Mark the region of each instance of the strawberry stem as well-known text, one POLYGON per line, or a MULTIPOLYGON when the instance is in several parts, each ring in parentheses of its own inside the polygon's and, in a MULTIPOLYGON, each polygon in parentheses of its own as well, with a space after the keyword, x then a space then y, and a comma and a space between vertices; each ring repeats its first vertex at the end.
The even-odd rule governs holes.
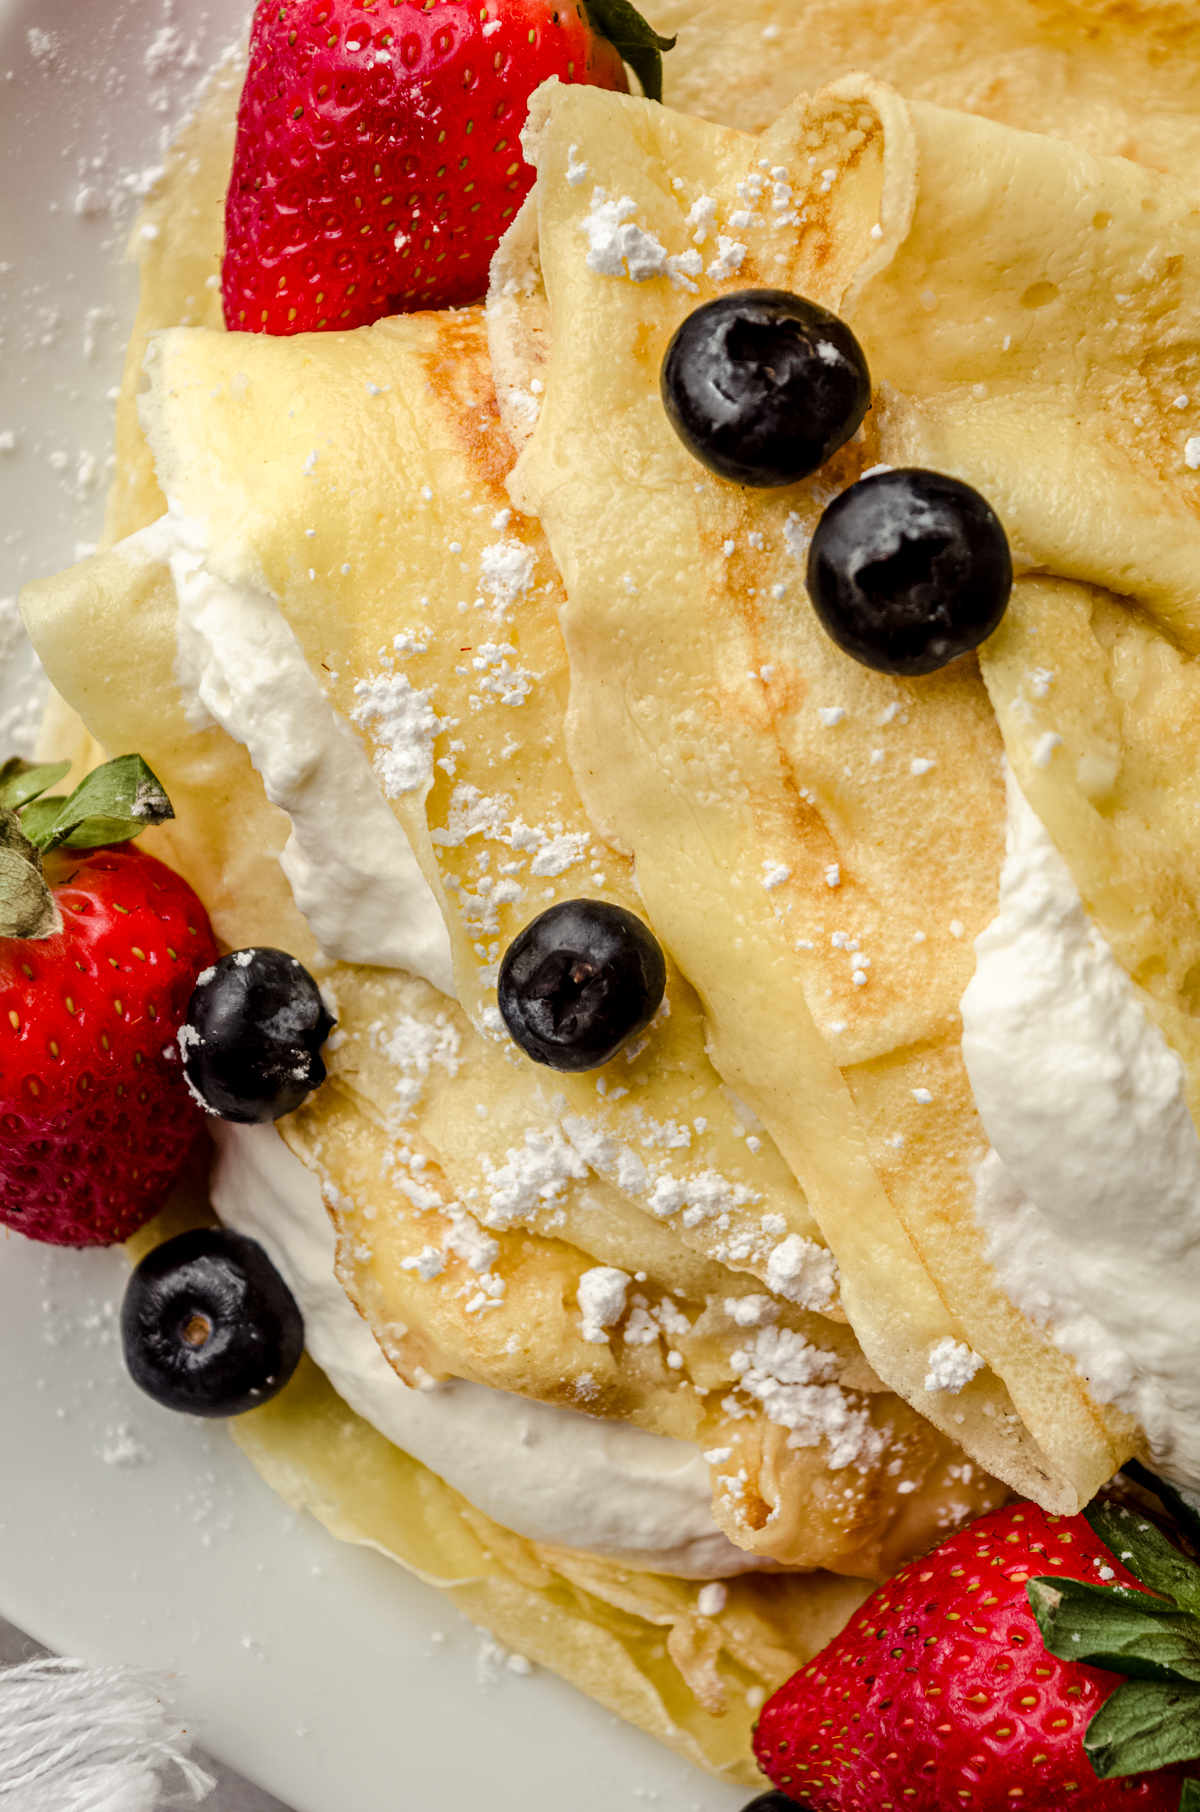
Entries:
POLYGON ((662 100, 662 53, 673 48, 677 39, 659 35, 628 0, 583 0, 592 30, 611 41, 623 59, 634 71, 647 98, 657 102, 662 100))
POLYGON ((69 772, 70 761, 38 765, 15 756, 0 765, 0 805, 14 812, 52 787, 69 772))
POLYGON ((0 938, 46 939, 61 930, 61 916, 42 873, 42 852, 59 847, 93 848, 131 840, 149 827, 175 817, 172 806, 160 782, 140 756, 133 754, 111 760, 89 773, 68 798, 45 793, 69 772, 70 762, 35 765, 14 756, 0 766, 0 938))
POLYGON ((0 807, 0 936, 40 940, 55 935, 61 928, 61 916, 42 875, 40 854, 24 834, 16 813, 7 807, 0 807))
POLYGON ((50 796, 33 799, 22 809, 21 828, 30 841, 43 851, 58 847, 91 848, 126 841, 137 836, 145 829, 174 817, 173 809, 161 783, 140 756, 133 753, 108 762, 89 773, 69 797, 50 796))

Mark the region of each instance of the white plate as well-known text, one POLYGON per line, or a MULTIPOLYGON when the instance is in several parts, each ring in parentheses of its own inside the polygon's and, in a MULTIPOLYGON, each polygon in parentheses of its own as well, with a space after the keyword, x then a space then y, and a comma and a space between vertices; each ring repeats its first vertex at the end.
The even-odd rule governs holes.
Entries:
MULTIPOLYGON (((310 1518, 297 1518, 263 1485, 220 1426, 169 1415, 136 1393, 123 1373, 113 1319, 127 1271, 118 1252, 69 1253, 0 1238, 0 1612, 58 1651, 146 1664, 177 1675, 175 1696, 208 1749, 302 1812, 393 1812, 399 1807, 524 1812, 568 1804, 574 1812, 608 1812, 647 1799, 669 1812, 731 1812, 750 1795, 716 1784, 546 1673, 478 1682, 479 1636, 441 1597, 377 1553, 336 1543, 310 1518)), ((244 21, 238 0, 218 0, 189 13, 141 0, 124 12, 75 0, 0 0, 0 436, 14 435, 15 451, 0 450, 0 601, 31 577, 69 564, 98 533, 110 445, 111 400, 134 298, 132 274, 119 263, 139 173, 152 166, 190 88, 244 21)), ((0 736, 10 745, 28 654, 8 641, 0 607, 0 736)))

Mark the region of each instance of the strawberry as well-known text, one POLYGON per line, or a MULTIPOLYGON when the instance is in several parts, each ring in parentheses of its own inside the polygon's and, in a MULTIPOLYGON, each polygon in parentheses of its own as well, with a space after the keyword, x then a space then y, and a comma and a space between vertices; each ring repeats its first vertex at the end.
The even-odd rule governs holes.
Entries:
MULTIPOLYGON (((1084 1517, 1057 1518, 1026 1501, 982 1518, 903 1570, 865 1602, 842 1634, 766 1703, 754 1736, 758 1763, 779 1788, 816 1812, 1099 1812, 1136 1805, 1149 1812, 1200 1808, 1200 1770, 1187 1763, 1200 1754, 1200 1617, 1200 1571, 1145 1518, 1113 1504, 1091 1507, 1084 1517)), ((1142 1473, 1162 1499, 1182 1505, 1170 1488, 1142 1473)))
POLYGON ((661 50, 674 43, 653 33, 628 0, 261 0, 254 15, 226 209, 226 243, 222 274, 225 320, 229 329, 280 334, 360 327, 388 314, 474 302, 484 294, 491 255, 534 180, 519 145, 530 93, 547 78, 626 90, 622 51, 656 99, 661 90, 661 50))
POLYGON ((197 1136, 203 1115, 187 1090, 175 1041, 199 973, 215 961, 218 953, 205 909, 186 881, 152 856, 117 843, 172 814, 161 787, 138 757, 126 757, 94 772, 69 799, 39 797, 68 766, 35 769, 17 760, 0 767, 0 1182, 0 1222, 40 1241, 73 1247, 122 1241, 157 1210, 197 1136))

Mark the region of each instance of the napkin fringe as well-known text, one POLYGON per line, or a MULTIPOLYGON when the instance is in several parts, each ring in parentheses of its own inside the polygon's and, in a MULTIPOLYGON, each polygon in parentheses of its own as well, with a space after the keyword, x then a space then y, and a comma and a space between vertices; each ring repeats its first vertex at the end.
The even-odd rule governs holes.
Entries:
POLYGON ((176 1805, 201 1801, 217 1783, 189 1755, 192 1737, 170 1709, 163 1677, 130 1666, 89 1664, 75 1659, 50 1657, 0 1669, 0 1812, 155 1812, 167 1787, 178 1793, 181 1775, 184 1795, 173 1800, 176 1805))

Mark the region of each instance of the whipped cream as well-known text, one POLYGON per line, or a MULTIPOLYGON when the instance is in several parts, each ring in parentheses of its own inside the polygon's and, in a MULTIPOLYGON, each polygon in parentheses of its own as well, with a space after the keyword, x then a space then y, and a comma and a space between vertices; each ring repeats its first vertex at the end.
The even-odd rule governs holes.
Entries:
POLYGON ((1182 1485, 1200 1487, 1200 1144, 1186 1103, 1183 1065, 1145 1012, 1133 984, 1089 918, 1064 861, 1010 773, 1008 837, 997 916, 976 941, 977 970, 962 999, 964 1059, 991 1149, 977 1168, 977 1213, 989 1236, 988 1254, 1013 1301, 1074 1357, 1097 1398, 1129 1410, 1145 1428, 1156 1467, 1182 1485))
POLYGON ((693 1578, 716 1578, 762 1567, 762 1560, 735 1547, 713 1523, 708 1465, 694 1445, 458 1379, 414 1391, 397 1376, 334 1276, 335 1239, 317 1180, 287 1148, 272 1125, 245 1126, 216 1122, 212 1201, 224 1223, 260 1242, 294 1294, 304 1317, 307 1349, 346 1403, 389 1440, 414 1456, 495 1521, 532 1540, 582 1549, 629 1566, 693 1578))
POLYGON ((325 956, 343 961, 402 968, 420 975, 447 994, 454 992, 450 943, 436 900, 356 738, 328 704, 292 631, 260 576, 240 572, 235 583, 211 570, 204 528, 170 501, 167 515, 123 544, 170 566, 178 603, 176 672, 190 725, 199 729, 215 722, 246 749, 271 801, 288 815, 293 827, 280 859, 297 904, 325 956))

